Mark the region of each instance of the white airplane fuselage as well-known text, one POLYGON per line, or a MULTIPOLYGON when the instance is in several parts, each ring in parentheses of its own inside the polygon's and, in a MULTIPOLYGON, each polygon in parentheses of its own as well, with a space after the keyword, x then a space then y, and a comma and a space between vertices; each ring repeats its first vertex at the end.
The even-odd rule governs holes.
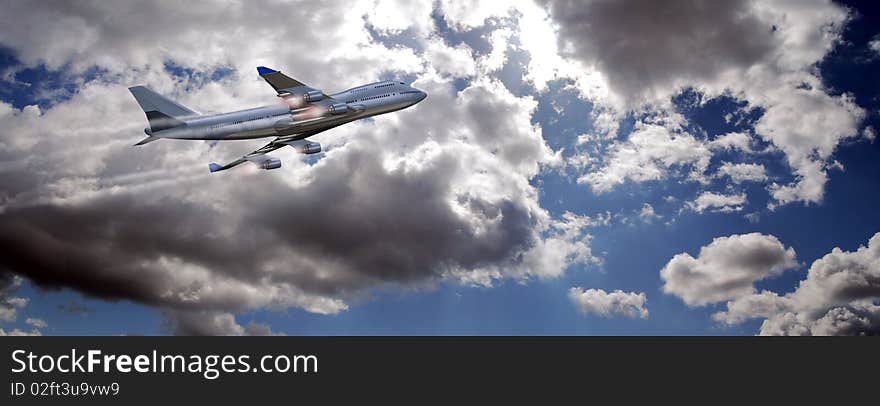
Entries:
POLYGON ((341 114, 333 114, 325 108, 305 105, 298 106, 284 100, 278 104, 225 113, 177 118, 185 124, 156 132, 144 129, 149 136, 165 139, 198 140, 236 140, 286 136, 293 140, 309 137, 318 133, 349 122, 410 107, 424 99, 426 94, 401 82, 391 81, 384 81, 356 87, 329 96, 350 106, 350 110, 341 114))

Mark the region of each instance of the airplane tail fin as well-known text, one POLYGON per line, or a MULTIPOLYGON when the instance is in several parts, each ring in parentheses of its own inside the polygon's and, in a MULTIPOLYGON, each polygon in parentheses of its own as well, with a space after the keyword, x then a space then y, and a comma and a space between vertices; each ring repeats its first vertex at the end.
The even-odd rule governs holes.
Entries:
POLYGON ((198 113, 157 93, 146 87, 142 86, 135 86, 128 88, 145 113, 150 125, 151 134, 167 129, 186 124, 179 118, 183 117, 197 115, 198 113))

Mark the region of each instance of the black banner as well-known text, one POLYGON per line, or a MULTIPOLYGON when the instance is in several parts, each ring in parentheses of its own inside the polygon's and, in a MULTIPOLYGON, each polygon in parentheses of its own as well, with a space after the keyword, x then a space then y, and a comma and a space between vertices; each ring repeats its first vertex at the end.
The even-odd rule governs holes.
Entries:
POLYGON ((735 399, 756 401, 774 395, 788 403, 796 399, 816 400, 827 395, 836 402, 868 395, 876 379, 872 372, 880 347, 872 338, 759 338, 543 337, 6 337, 2 338, 3 404, 104 404, 144 404, 194 402, 245 403, 274 400, 290 405, 305 401, 332 404, 348 401, 416 404, 441 401, 468 404, 478 400, 495 402, 535 400, 543 404, 554 398, 608 396, 620 399, 701 400, 702 393, 714 393, 715 399, 703 398, 706 403, 735 399))

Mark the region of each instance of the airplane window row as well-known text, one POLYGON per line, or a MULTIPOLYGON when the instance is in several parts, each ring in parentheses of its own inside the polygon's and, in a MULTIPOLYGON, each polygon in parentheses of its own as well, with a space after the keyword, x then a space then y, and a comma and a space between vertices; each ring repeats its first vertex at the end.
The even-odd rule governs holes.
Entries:
POLYGON ((271 117, 267 115, 268 116, 264 116, 256 117, 246 120, 240 120, 232 122, 220 123, 215 124, 210 127, 214 128, 218 128, 222 126, 229 125, 239 124, 248 121, 264 119, 271 117))
POLYGON ((379 95, 370 97, 366 97, 358 100, 359 101, 363 101, 376 99, 391 96, 391 94, 382 94, 384 95, 379 95))

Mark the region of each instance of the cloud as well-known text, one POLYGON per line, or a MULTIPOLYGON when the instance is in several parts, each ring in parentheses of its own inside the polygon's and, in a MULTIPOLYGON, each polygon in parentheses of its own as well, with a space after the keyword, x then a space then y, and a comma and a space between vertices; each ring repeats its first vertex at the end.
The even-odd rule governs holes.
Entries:
MULTIPOLYGON (((832 95, 824 86, 815 66, 841 39, 841 33, 850 16, 846 8, 827 0, 780 2, 680 0, 660 2, 645 0, 594 0, 590 1, 544 0, 559 30, 559 42, 566 55, 598 70, 611 90, 608 103, 616 107, 620 115, 627 111, 670 110, 669 98, 685 89, 692 88, 704 95, 705 100, 726 95, 743 102, 747 110, 764 109, 754 128, 755 135, 783 150, 794 179, 788 183, 771 185, 770 209, 794 202, 817 203, 822 201, 827 180, 826 167, 834 150, 843 140, 857 136, 865 113, 854 101, 851 95, 832 95)), ((735 139, 725 139, 723 145, 749 152, 746 137, 740 135, 735 139)), ((604 190, 620 182, 603 182, 604 190)))
POLYGON ((710 192, 703 192, 693 201, 687 203, 687 207, 696 212, 701 213, 709 208, 716 212, 732 212, 741 211, 745 203, 747 197, 745 193, 727 195, 710 192))
POLYGON ((774 104, 770 105, 756 125, 755 129, 762 137, 778 146, 786 155, 788 163, 796 175, 795 181, 789 184, 771 186, 771 195, 775 200, 771 208, 797 201, 803 201, 807 203, 818 203, 822 201, 827 177, 826 169, 833 152, 842 140, 859 135, 858 126, 865 114, 863 110, 855 104, 851 96, 832 97, 817 88, 822 85, 816 79, 812 78, 808 89, 797 89, 784 95, 774 96, 774 104))
POLYGON ((760 164, 753 164, 743 163, 733 164, 729 162, 724 162, 718 170, 717 175, 720 177, 725 176, 729 177, 732 182, 736 184, 740 184, 747 181, 760 182, 767 180, 767 177, 764 166, 760 164))
POLYGON ((626 141, 616 142, 610 146, 607 154, 602 157, 603 162, 602 166, 578 178, 577 183, 588 184, 595 193, 605 193, 628 180, 639 183, 666 179, 671 169, 690 167, 692 178, 697 179, 702 175, 709 163, 711 153, 702 142, 685 132, 671 132, 666 126, 638 122, 626 141))
POLYGON ((233 314, 224 312, 208 311, 192 311, 166 310, 164 312, 165 320, 161 330, 171 334, 183 336, 263 336, 284 335, 272 331, 271 327, 265 324, 251 322, 244 326, 240 325, 233 314))
POLYGON ((875 36, 870 42, 869 40, 868 46, 871 50, 879 55, 880 55, 880 36, 875 36))
POLYGON ((659 2, 644 0, 619 1, 603 0, 591 1, 551 0, 543 2, 550 8, 554 20, 559 26, 560 40, 571 54, 590 64, 598 65, 601 72, 608 77, 610 86, 623 98, 628 100, 668 93, 669 89, 691 81, 715 80, 726 71, 733 69, 745 69, 772 55, 775 47, 772 27, 750 12, 749 3, 744 1, 717 2, 690 0, 659 2))
POLYGON ((584 289, 577 287, 572 287, 569 291, 569 298, 582 313, 587 314, 593 314, 605 317, 623 316, 625 317, 646 319, 649 315, 649 311, 644 307, 646 300, 646 293, 624 292, 620 290, 615 290, 609 293, 601 289, 584 289))
POLYGON ((679 297, 689 306, 700 306, 749 295, 754 293, 753 282, 778 275, 787 270, 797 267, 795 249, 785 247, 775 236, 755 233, 717 237, 708 245, 701 248, 699 255, 695 258, 687 253, 681 253, 674 256, 660 271, 664 292, 679 297))
MULTIPOLYGON (((371 23, 368 4, 290 7, 273 3, 193 8, 175 4, 119 3, 110 19, 102 2, 79 2, 63 7, 14 8, 19 17, 3 43, 13 48, 25 66, 68 67, 71 76, 95 66, 103 71, 97 78, 83 83, 69 100, 57 100, 49 107, 0 105, 0 124, 6 134, 0 144, 0 247, 0 269, 25 277, 41 288, 70 289, 106 300, 130 300, 160 308, 168 320, 166 331, 183 334, 240 334, 267 331, 259 325, 241 327, 233 314, 247 310, 299 308, 319 314, 339 313, 374 289, 424 287, 448 280, 489 286, 494 279, 558 278, 570 265, 597 261, 589 250, 591 218, 569 214, 554 219, 540 204, 537 189, 529 182, 545 167, 559 164, 558 155, 545 144, 541 128, 530 121, 537 102, 531 97, 516 97, 494 78, 482 76, 464 60, 473 54, 463 45, 452 47, 429 37, 417 39, 425 52, 405 47, 388 47, 372 40, 364 25, 371 23), (277 151, 285 166, 276 171, 255 173, 250 167, 210 176, 204 163, 239 156, 260 145, 262 141, 218 144, 164 141, 134 148, 144 123, 142 114, 124 86, 142 82, 201 111, 225 111, 274 100, 272 92, 251 70, 265 63, 315 86, 345 86, 374 80, 383 74, 409 74, 431 96, 414 108, 335 129, 316 137, 327 149, 317 161, 303 159, 288 151, 277 151), (217 83, 173 75, 166 63, 205 72, 223 65, 233 70, 217 83), (328 35, 288 24, 292 20, 315 21, 328 35), (297 38, 296 43, 252 42, 253 38, 297 38), (26 22, 50 20, 59 23, 34 31, 26 22), (461 90, 453 80, 462 75, 477 75, 461 90), (241 17, 231 22, 224 17, 232 11, 241 17), (440 55, 444 64, 433 66, 431 58, 440 55), (76 45, 65 42, 75 35, 81 40, 76 45), (33 48, 41 42, 59 45, 33 48)), ((385 22, 375 26, 396 32, 406 28, 385 22)))
POLYGON ((247 324, 244 328, 244 335, 251 336, 281 336, 286 335, 282 333, 274 332, 268 324, 262 323, 257 323, 252 321, 247 324))
MULTIPOLYGON (((21 277, 4 271, 0 267, 0 322, 12 323, 16 321, 19 311, 28 305, 29 299, 25 297, 15 296, 22 284, 23 280, 21 277)), ((38 336, 42 334, 40 330, 47 327, 47 323, 41 319, 28 317, 25 321, 27 325, 31 326, 31 330, 27 331, 16 328, 9 330, 0 327, 0 336, 38 336)))
POLYGON ((863 131, 862 136, 870 142, 873 143, 875 140, 877 136, 876 131, 872 126, 866 126, 864 130, 863 131))
POLYGON ((176 335, 242 335, 244 330, 236 321, 234 315, 227 313, 197 311, 195 312, 180 312, 166 313, 166 324, 162 328, 176 335))
POLYGON ((639 217, 643 222, 650 223, 654 220, 663 218, 662 216, 655 213, 653 206, 648 203, 644 203, 639 213, 639 217))
POLYGON ((27 318, 25 323, 36 329, 41 329, 47 327, 48 325, 44 320, 36 318, 27 318))
POLYGON ((431 66, 443 74, 459 77, 464 77, 475 76, 477 68, 475 59, 470 48, 466 44, 461 44, 455 47, 446 46, 442 38, 437 37, 433 37, 427 41, 429 45, 425 51, 425 59, 431 61, 431 66))
POLYGON ((35 329, 28 331, 22 330, 17 328, 12 330, 8 331, 0 327, 0 337, 5 336, 40 336, 43 334, 39 330, 35 329))
POLYGON ((18 310, 26 306, 28 302, 27 298, 15 296, 20 287, 23 279, 8 272, 0 272, 0 321, 7 322, 15 322, 18 310))
POLYGON ((754 293, 738 297, 734 300, 727 302, 727 311, 713 314, 712 319, 729 325, 738 324, 757 317, 769 317, 784 312, 790 305, 789 301, 780 297, 773 292, 765 290, 758 293, 754 293))
POLYGON ((751 319, 765 319, 759 332, 763 335, 880 335, 880 306, 876 305, 880 297, 880 233, 876 233, 868 242, 868 246, 860 246, 856 251, 848 252, 835 248, 829 253, 813 262, 806 275, 795 291, 782 295, 768 291, 737 297, 727 303, 727 310, 712 315, 714 319, 727 324, 738 324, 751 319))
POLYGON ((62 6, 47 3, 29 6, 14 2, 3 5, 7 11, 0 22, 4 27, 4 44, 16 50, 18 58, 28 65, 44 63, 52 70, 69 64, 68 69, 82 71, 96 65, 114 72, 136 69, 171 61, 179 65, 207 70, 212 67, 231 65, 240 70, 252 69, 255 61, 271 63, 288 62, 286 69, 296 68, 298 75, 308 83, 315 83, 315 79, 349 73, 352 80, 365 80, 384 68, 366 62, 392 61, 398 66, 417 62, 409 49, 389 49, 371 42, 362 17, 373 14, 373 2, 359 2, 348 4, 298 4, 294 8, 284 2, 262 1, 243 4, 216 1, 204 7, 194 8, 179 4, 144 3, 135 1, 119 2, 113 8, 113 18, 106 18, 109 12, 103 2, 83 0, 62 6), (309 21, 322 29, 303 30, 290 21, 309 21), (254 41, 254 38, 291 37, 295 36, 298 41, 254 41), (36 28, 39 21, 55 21, 52 27, 36 28))
POLYGON ((739 150, 748 153, 753 152, 751 145, 751 137, 749 134, 741 132, 731 132, 719 136, 709 143, 710 149, 729 150, 739 150))

